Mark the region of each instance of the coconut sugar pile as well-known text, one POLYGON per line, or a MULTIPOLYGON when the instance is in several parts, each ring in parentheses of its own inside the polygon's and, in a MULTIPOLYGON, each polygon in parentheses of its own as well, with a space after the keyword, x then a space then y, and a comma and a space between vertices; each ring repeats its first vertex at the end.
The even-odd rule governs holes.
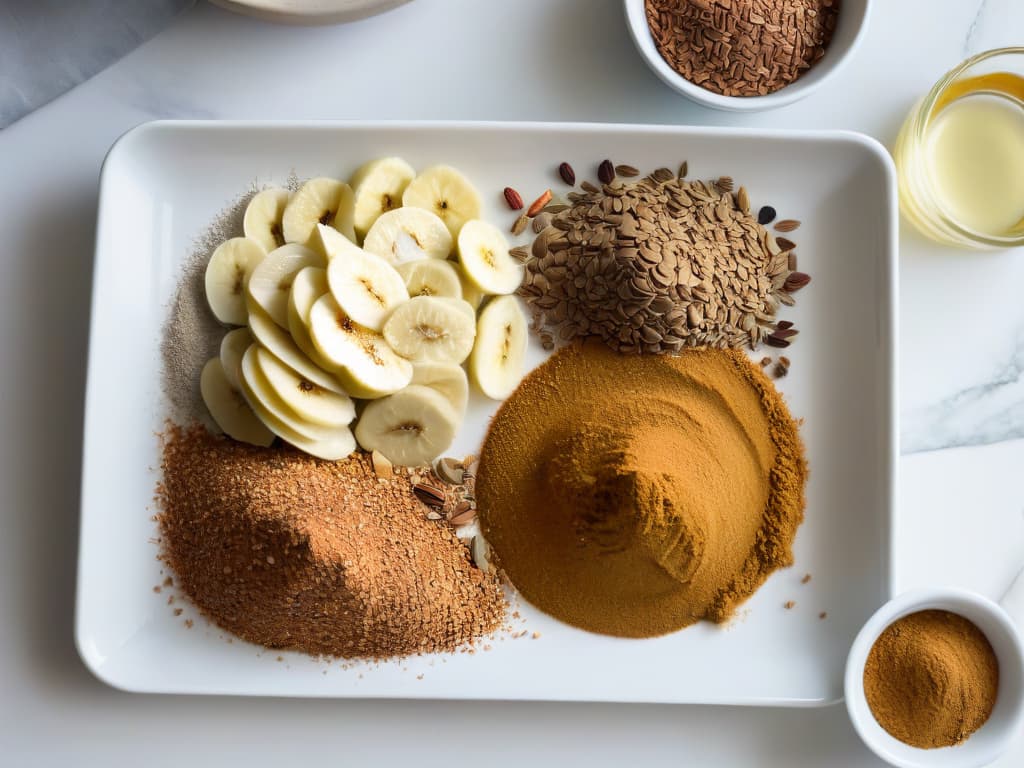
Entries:
POLYGON ((200 426, 185 428, 171 425, 164 435, 163 483, 158 490, 163 557, 190 598, 214 623, 246 640, 272 648, 296 650, 315 655, 379 659, 418 653, 452 651, 500 628, 506 605, 496 577, 473 566, 468 550, 446 523, 428 520, 407 476, 377 477, 366 454, 357 453, 344 462, 324 462, 289 448, 259 449, 210 434, 200 426))

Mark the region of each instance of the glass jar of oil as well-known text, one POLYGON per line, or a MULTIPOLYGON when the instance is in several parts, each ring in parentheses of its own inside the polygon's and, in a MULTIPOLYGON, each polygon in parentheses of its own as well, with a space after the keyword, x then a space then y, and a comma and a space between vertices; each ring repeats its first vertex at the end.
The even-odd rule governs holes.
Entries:
POLYGON ((1024 47, 991 50, 968 59, 941 79, 912 111, 901 130, 894 152, 899 178, 901 208, 907 218, 930 238, 944 243, 975 248, 996 248, 1024 245, 1024 47))

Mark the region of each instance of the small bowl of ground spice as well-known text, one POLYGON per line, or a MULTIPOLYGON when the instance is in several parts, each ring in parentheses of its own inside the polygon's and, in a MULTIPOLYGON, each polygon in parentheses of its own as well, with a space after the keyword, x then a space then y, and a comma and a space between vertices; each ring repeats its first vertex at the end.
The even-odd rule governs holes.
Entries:
POLYGON ((634 43, 650 68, 670 87, 698 104, 726 111, 760 111, 793 103, 816 90, 843 66, 864 38, 872 0, 625 0, 626 17, 634 43))
POLYGON ((881 607, 867 622, 854 641, 846 666, 845 697, 852 723, 865 744, 887 763, 904 768, 932 768, 936 766, 964 768, 987 765, 1000 756, 1024 728, 1024 646, 1014 621, 1000 605, 972 592, 950 589, 920 589, 905 593, 881 607))

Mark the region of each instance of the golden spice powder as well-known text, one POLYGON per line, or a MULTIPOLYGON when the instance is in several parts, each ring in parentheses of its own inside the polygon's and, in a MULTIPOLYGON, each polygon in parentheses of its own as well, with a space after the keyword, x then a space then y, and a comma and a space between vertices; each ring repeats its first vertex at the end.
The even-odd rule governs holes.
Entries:
POLYGON ((622 356, 593 341, 565 348, 527 377, 496 415, 482 449, 476 489, 482 528, 502 569, 527 600, 558 619, 588 630, 627 638, 666 634, 704 618, 722 622, 776 569, 792 563, 791 544, 802 518, 807 470, 797 426, 769 380, 743 353, 731 350, 693 350, 677 356, 622 356))

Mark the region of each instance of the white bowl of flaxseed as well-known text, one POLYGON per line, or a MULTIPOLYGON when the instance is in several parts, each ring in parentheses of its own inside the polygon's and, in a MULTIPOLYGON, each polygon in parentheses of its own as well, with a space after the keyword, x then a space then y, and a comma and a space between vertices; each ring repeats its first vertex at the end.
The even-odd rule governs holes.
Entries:
POLYGON ((626 20, 636 47, 652 71, 670 87, 698 104, 726 111, 759 111, 784 106, 811 94, 843 67, 864 38, 872 0, 687 0, 624 0, 626 20))

